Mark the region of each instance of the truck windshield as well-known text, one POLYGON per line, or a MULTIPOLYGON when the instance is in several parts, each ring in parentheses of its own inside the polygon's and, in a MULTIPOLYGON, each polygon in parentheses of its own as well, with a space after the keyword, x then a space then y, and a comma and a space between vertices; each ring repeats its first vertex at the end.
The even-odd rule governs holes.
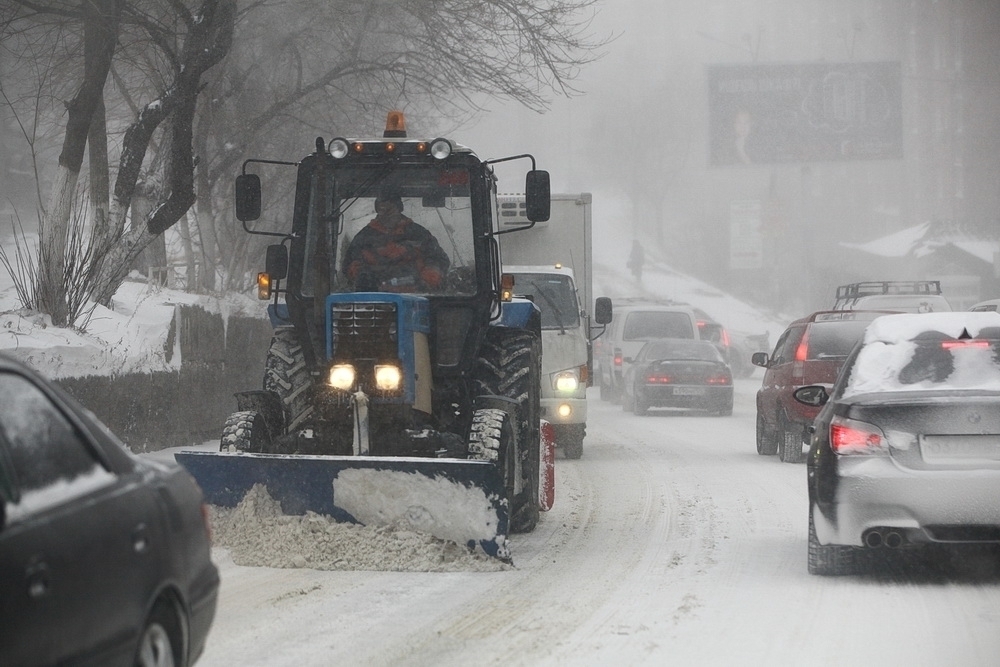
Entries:
POLYGON ((428 294, 468 295, 476 293, 474 239, 468 170, 433 167, 388 167, 380 165, 342 167, 313 175, 308 214, 302 291, 305 296, 326 293, 365 291, 428 294))
POLYGON ((579 310, 575 286, 569 276, 564 275, 540 273, 515 273, 515 294, 531 298, 541 311, 541 329, 560 329, 579 327, 579 310))

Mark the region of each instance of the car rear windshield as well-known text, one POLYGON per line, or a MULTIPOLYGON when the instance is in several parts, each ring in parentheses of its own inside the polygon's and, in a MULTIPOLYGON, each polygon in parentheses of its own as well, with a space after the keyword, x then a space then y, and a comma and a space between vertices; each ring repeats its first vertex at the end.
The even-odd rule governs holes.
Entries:
POLYGON ((648 343, 648 348, 642 354, 646 359, 651 361, 655 360, 676 359, 687 360, 722 361, 720 354, 715 346, 705 341, 685 341, 680 340, 676 341, 648 343))
POLYGON ((810 326, 808 334, 808 345, 807 360, 839 358, 846 358, 857 343, 862 337, 865 329, 870 321, 845 321, 817 322, 810 326))
POLYGON ((623 340, 641 340, 655 338, 695 338, 691 318, 686 312, 654 311, 638 311, 629 314, 626 320, 623 333, 623 340))

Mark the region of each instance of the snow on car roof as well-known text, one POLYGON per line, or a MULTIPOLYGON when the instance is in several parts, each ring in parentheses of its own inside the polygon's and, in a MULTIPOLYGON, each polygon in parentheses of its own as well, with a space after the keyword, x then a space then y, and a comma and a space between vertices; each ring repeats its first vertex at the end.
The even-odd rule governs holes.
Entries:
POLYGON ((1000 313, 992 312, 976 312, 958 311, 915 314, 908 313, 887 315, 876 318, 867 328, 864 340, 866 344, 875 341, 891 343, 911 340, 919 334, 926 331, 937 331, 957 339, 965 331, 974 338, 984 328, 1000 327, 1000 313))
POLYGON ((921 391, 947 389, 989 391, 1000 391, 1000 366, 995 356, 995 345, 980 348, 972 347, 951 350, 941 347, 929 357, 918 358, 919 343, 914 340, 923 332, 939 332, 950 338, 970 337, 977 338, 983 330, 991 340, 1000 340, 1000 312, 948 312, 940 313, 887 315, 877 318, 866 330, 863 346, 851 369, 843 395, 847 397, 858 394, 892 391, 921 391))

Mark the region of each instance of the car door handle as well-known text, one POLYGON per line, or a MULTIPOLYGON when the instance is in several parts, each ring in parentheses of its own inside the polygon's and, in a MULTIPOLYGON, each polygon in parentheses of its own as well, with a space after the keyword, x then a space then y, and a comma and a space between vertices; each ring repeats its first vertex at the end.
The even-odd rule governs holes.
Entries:
POLYGON ((139 554, 144 553, 148 548, 149 544, 147 527, 145 523, 141 523, 132 531, 132 542, 134 551, 139 554))
POLYGON ((44 562, 35 562, 26 568, 26 579, 28 596, 33 599, 41 598, 48 594, 51 588, 51 579, 48 567, 44 562))

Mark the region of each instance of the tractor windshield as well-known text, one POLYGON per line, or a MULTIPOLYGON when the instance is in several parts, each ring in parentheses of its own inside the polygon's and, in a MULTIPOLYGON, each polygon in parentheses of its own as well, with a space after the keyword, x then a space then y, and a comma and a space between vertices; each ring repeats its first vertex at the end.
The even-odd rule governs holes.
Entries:
POLYGON ((367 291, 425 294, 471 295, 476 292, 474 244, 469 171, 462 168, 387 166, 352 166, 314 173, 308 219, 302 292, 307 296, 323 293, 367 291))

